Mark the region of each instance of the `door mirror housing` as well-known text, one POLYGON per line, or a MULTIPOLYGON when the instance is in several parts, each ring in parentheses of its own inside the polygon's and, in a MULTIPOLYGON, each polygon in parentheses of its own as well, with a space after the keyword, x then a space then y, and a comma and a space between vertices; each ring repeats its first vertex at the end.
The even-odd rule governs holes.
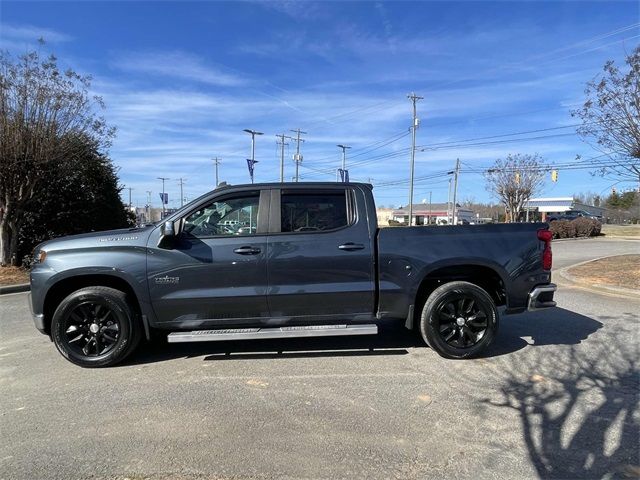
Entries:
POLYGON ((165 221, 161 227, 161 236, 157 247, 168 249, 174 248, 174 243, 176 238, 175 225, 173 221, 165 221))
POLYGON ((161 228, 162 236, 171 238, 176 236, 175 235, 174 222, 172 221, 168 221, 164 222, 161 228))

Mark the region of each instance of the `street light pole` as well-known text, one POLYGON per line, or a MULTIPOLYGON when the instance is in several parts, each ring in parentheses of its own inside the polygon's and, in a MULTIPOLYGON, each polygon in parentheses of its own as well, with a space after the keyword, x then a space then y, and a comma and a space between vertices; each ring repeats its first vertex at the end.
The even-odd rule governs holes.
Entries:
POLYGON ((346 175, 346 150, 352 148, 349 146, 339 144, 336 146, 342 149, 342 161, 343 181, 345 181, 346 175))
POLYGON ((162 205, 162 219, 164 219, 165 215, 165 181, 170 179, 167 177, 156 177, 161 180, 162 180, 162 197, 161 201, 162 205))
POLYGON ((249 133, 251 136, 251 166, 250 171, 251 183, 254 183, 253 173, 253 167, 256 163, 255 158, 255 136, 258 135, 263 135, 263 132, 259 132, 254 130, 249 129, 245 129, 242 131, 249 133))
POLYGON ((214 188, 217 188, 219 183, 218 170, 219 165, 222 159, 221 159, 217 157, 211 160, 214 162, 215 168, 215 183, 214 188))

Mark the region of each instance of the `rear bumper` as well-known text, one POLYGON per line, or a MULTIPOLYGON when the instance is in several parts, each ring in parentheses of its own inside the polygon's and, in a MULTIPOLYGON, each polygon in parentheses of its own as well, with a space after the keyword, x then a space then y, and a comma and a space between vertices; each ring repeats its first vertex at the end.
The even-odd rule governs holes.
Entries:
POLYGON ((546 285, 537 286, 529 293, 527 311, 533 311, 556 306, 556 302, 553 300, 554 294, 557 289, 556 285, 551 283, 546 285))

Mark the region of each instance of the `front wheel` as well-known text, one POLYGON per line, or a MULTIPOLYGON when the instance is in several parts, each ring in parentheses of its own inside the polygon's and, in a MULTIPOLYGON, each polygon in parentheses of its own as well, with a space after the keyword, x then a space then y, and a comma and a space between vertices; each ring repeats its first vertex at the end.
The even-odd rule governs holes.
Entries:
POLYGON ((425 342, 441 356, 447 358, 458 359, 474 357, 478 355, 490 345, 496 336, 498 327, 498 312, 492 299, 486 291, 474 284, 462 281, 457 281, 444 284, 434 290, 428 298, 423 309, 420 322, 420 333, 425 342))
POLYGON ((53 315, 51 331, 53 341, 60 353, 68 360, 82 367, 102 367, 111 366, 123 360, 134 350, 141 338, 141 329, 135 309, 130 305, 124 292, 112 288, 96 286, 81 289, 72 293, 61 302, 53 315))

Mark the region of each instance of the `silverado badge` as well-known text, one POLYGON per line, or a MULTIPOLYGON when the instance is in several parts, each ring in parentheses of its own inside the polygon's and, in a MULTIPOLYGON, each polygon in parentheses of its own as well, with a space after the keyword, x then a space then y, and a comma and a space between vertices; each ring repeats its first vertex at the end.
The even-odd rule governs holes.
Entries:
POLYGON ((180 279, 180 277, 173 277, 166 276, 162 277, 156 277, 155 280, 155 284, 178 284, 180 279))

